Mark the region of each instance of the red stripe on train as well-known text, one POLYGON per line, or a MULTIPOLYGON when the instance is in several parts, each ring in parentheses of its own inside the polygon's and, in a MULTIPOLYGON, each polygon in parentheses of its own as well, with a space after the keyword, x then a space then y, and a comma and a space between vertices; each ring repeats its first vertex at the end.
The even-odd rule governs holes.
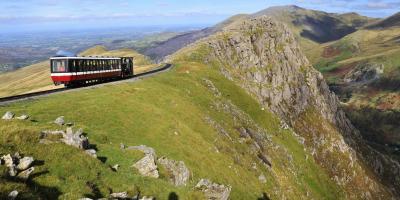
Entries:
POLYGON ((92 74, 73 75, 57 76, 51 76, 52 80, 55 82, 67 82, 85 80, 89 80, 105 78, 110 78, 119 77, 121 74, 120 70, 116 72, 108 72, 92 74))

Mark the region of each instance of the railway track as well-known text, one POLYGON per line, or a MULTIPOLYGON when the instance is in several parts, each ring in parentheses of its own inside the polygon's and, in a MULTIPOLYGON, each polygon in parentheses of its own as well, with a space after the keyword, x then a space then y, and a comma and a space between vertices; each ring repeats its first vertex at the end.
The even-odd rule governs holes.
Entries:
POLYGON ((106 82, 93 84, 75 88, 62 88, 56 89, 37 92, 29 93, 18 95, 0 98, 0 105, 2 105, 18 101, 26 100, 49 95, 63 92, 68 91, 80 90, 81 89, 96 87, 104 85, 137 80, 137 79, 152 76, 164 71, 166 71, 170 69, 172 65, 170 64, 165 64, 153 70, 141 73, 129 78, 106 82))

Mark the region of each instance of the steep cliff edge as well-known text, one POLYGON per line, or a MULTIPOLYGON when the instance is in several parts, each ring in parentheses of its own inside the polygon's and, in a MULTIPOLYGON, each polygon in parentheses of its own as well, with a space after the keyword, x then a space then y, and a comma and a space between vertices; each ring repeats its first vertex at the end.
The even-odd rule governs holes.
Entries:
POLYGON ((313 68, 301 51, 293 36, 287 27, 265 16, 251 19, 232 24, 219 33, 200 41, 178 52, 172 59, 176 59, 180 56, 185 55, 198 60, 203 60, 211 65, 218 67, 225 77, 234 81, 259 101, 260 104, 276 113, 304 139, 306 149, 313 155, 315 160, 325 169, 331 178, 346 191, 346 199, 388 199, 392 194, 381 182, 391 186, 393 190, 399 189, 399 165, 369 148, 362 140, 358 132, 340 109, 337 97, 330 91, 321 74, 313 68), (200 48, 204 52, 199 55, 200 48), (375 174, 371 169, 369 165, 373 167, 375 174))

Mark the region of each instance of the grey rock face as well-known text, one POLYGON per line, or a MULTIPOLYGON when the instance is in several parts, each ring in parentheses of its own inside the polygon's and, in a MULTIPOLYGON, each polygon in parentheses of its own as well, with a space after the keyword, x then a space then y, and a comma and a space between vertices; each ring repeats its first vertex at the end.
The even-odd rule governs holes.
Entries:
POLYGON ((197 189, 202 191, 207 199, 212 200, 228 200, 231 191, 231 187, 217 184, 215 183, 213 183, 207 179, 201 179, 197 184, 195 187, 197 189))
POLYGON ((8 194, 8 200, 12 200, 16 199, 19 193, 17 190, 15 190, 11 192, 8 194))
POLYGON ((173 184, 177 186, 186 185, 186 184, 190 177, 190 172, 188 168, 186 166, 183 161, 176 161, 165 158, 162 158, 158 159, 159 164, 163 165, 166 169, 170 175, 170 180, 173 184))
POLYGON ((56 124, 60 125, 61 126, 65 124, 64 116, 61 116, 57 118, 54 122, 56 124))
POLYGON ((35 168, 33 167, 32 167, 28 168, 29 169, 23 171, 18 174, 18 177, 22 179, 28 179, 31 174, 34 170, 35 168))
POLYGON ((266 183, 267 182, 266 178, 262 173, 258 178, 261 183, 266 183))
POLYGON ((9 111, 5 113, 2 118, 4 120, 10 120, 14 118, 15 114, 10 111, 9 111))
MULTIPOLYGON (((370 193, 376 197, 389 194, 387 188, 383 186, 372 176, 357 174, 352 177, 353 172, 363 167, 358 159, 361 158, 373 168, 382 179, 389 179, 394 191, 400 191, 400 174, 400 164, 376 151, 363 141, 359 133, 347 118, 341 109, 339 99, 331 92, 322 75, 313 68, 302 52, 294 37, 286 26, 265 16, 259 17, 236 23, 228 27, 222 32, 206 40, 211 52, 209 59, 218 62, 222 74, 228 79, 234 81, 243 88, 251 95, 258 100, 262 107, 268 108, 280 117, 289 127, 282 126, 282 129, 293 127, 299 135, 309 131, 296 130, 297 120, 310 109, 314 109, 321 118, 334 126, 336 132, 331 135, 319 134, 305 143, 310 148, 315 150, 314 157, 318 160, 330 160, 326 158, 340 156, 341 160, 333 161, 329 163, 320 163, 324 167, 333 171, 342 171, 336 184, 354 188, 351 182, 361 185, 356 188, 368 188, 370 193), (330 138, 330 145, 335 147, 332 152, 323 150, 318 142, 326 139, 325 136, 330 138), (339 165, 340 162, 351 163, 339 165), (358 178, 364 180, 355 182, 358 178), (380 163, 386 167, 381 167, 380 163)), ((363 80, 373 78, 367 69, 366 71, 350 79, 363 80)), ((365 191, 361 189, 351 194, 361 198, 365 191)), ((378 70, 373 74, 379 74, 380 67, 374 67, 378 70)))
POLYGON ((19 163, 16 168, 21 171, 28 169, 34 161, 33 157, 26 157, 22 158, 20 161, 19 159, 19 163))
POLYGON ((25 120, 29 119, 29 116, 27 115, 22 115, 18 117, 15 118, 21 120, 25 120))
POLYGON ((155 162, 155 157, 152 155, 154 154, 146 154, 145 157, 144 157, 133 165, 137 170, 138 168, 139 173, 144 176, 156 178, 160 177, 159 176, 159 175, 156 163, 155 162))

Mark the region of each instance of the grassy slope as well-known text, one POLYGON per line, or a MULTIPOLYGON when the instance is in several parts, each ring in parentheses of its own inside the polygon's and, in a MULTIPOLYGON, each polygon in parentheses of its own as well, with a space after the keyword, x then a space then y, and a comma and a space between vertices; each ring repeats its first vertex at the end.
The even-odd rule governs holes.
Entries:
MULTIPOLYGON (((15 95, 31 92, 56 88, 51 80, 50 76, 49 61, 45 61, 29 66, 25 67, 15 71, 0 74, 0 97, 15 95)), ((133 50, 129 49, 123 49, 108 51, 102 46, 96 46, 81 53, 81 55, 90 56, 88 55, 107 56, 129 56, 135 58, 135 64, 137 68, 135 70, 136 73, 141 73, 145 71, 149 70, 156 66, 146 57, 140 54, 133 50)))
POLYGON ((196 59, 198 54, 179 61, 171 71, 139 82, 108 86, 102 88, 59 94, 33 101, 16 103, 5 107, 0 107, 0 113, 11 110, 19 114, 28 112, 34 121, 20 122, 14 121, 10 122, 0 121, 0 153, 11 153, 18 151, 44 161, 42 166, 37 167, 36 173, 40 173, 30 183, 30 188, 25 187, 22 183, 13 183, 2 178, 0 192, 2 196, 17 187, 26 197, 31 193, 37 196, 47 196, 72 199, 84 196, 96 196, 87 185, 88 180, 99 189, 98 196, 107 196, 109 187, 117 192, 127 190, 133 193, 139 191, 146 195, 153 195, 160 199, 166 199, 171 192, 176 192, 181 199, 192 199, 201 198, 201 194, 192 189, 200 178, 209 178, 214 181, 232 186, 231 199, 257 199, 264 192, 272 199, 279 199, 284 196, 293 199, 314 197, 316 199, 341 199, 341 190, 332 182, 321 168, 313 161, 312 157, 297 140, 291 131, 280 129, 279 120, 267 110, 263 111, 257 102, 234 84, 226 79, 214 68, 190 61, 196 59), (121 142, 130 145, 144 144, 155 148, 159 156, 165 155, 176 160, 183 160, 192 172, 193 176, 188 186, 177 188, 167 183, 164 172, 161 179, 143 178, 129 166, 141 157, 140 154, 120 150, 119 146, 121 142), (73 121, 79 127, 83 127, 91 141, 99 150, 98 155, 107 158, 105 165, 80 151, 61 144, 46 146, 37 143, 40 130, 59 128, 49 123, 60 115, 64 115, 68 121, 73 121), (215 108, 215 102, 231 102, 252 122, 265 129, 266 136, 271 138, 272 143, 268 151, 273 167, 269 171, 250 153, 248 144, 238 142, 239 133, 236 131, 238 118, 215 108), (220 134, 205 121, 204 117, 210 117, 224 128, 233 139, 233 142, 220 134), (205 86, 203 78, 210 79, 222 93, 222 97, 218 98, 205 86), (121 165, 121 170, 115 174, 106 167, 117 163, 121 165), (262 172, 267 178, 267 184, 261 184, 257 178, 262 172), (257 163, 257 170, 252 169, 253 163, 257 163))

